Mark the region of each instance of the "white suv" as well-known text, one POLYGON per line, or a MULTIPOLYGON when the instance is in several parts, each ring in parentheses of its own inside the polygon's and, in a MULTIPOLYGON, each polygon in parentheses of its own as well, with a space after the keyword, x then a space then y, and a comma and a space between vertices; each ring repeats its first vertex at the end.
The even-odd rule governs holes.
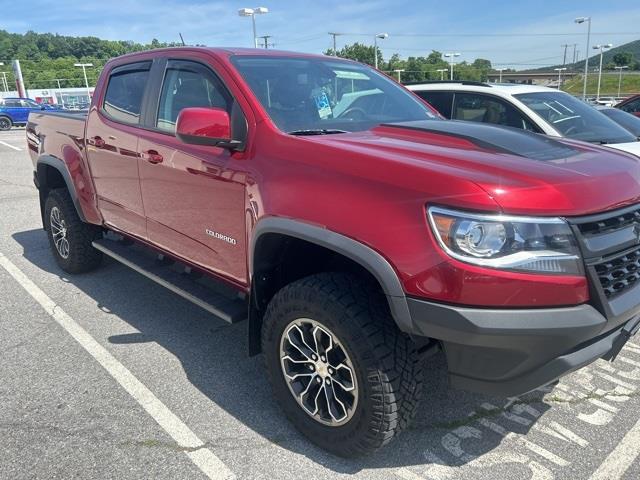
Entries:
POLYGON ((564 92, 545 87, 517 84, 489 84, 461 81, 463 82, 438 82, 412 85, 406 86, 429 103, 445 117, 450 119, 483 122, 513 127, 558 137, 565 137, 609 146, 621 150, 640 155, 640 141, 628 131, 591 106, 564 92))

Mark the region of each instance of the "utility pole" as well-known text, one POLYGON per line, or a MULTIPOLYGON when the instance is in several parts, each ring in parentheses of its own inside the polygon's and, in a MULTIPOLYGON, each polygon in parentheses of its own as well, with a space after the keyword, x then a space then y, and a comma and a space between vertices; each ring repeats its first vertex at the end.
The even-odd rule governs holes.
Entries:
POLYGON ((337 46, 336 37, 343 34, 335 32, 327 32, 334 38, 332 39, 333 45, 333 56, 337 56, 337 46))
POLYGON ((575 64, 577 60, 576 53, 577 52, 576 47, 577 49, 577 44, 574 43, 573 46, 573 62, 571 63, 575 64))
POLYGON ((563 62, 563 68, 566 64, 566 62, 567 48, 571 45, 567 44, 564 44, 560 46, 563 47, 564 47, 563 62))
POLYGON ((268 39, 272 37, 271 35, 265 35, 257 37, 263 39, 264 43, 264 48, 267 49, 268 49, 268 39))

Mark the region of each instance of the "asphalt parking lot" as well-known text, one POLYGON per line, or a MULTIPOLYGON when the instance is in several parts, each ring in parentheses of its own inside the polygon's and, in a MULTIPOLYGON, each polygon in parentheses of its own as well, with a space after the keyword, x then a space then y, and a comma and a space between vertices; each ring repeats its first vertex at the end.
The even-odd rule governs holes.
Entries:
POLYGON ((107 260, 101 269, 88 275, 69 276, 56 266, 41 226, 31 164, 26 151, 24 128, 0 133, 0 479, 141 478, 168 479, 214 478, 261 479, 330 479, 351 476, 369 479, 628 479, 640 479, 640 337, 629 343, 613 365, 602 360, 563 379, 558 385, 515 399, 491 398, 448 389, 442 357, 431 357, 422 408, 411 429, 375 455, 361 460, 341 460, 314 447, 289 424, 273 400, 260 359, 245 356, 245 323, 228 325, 123 266, 107 260))

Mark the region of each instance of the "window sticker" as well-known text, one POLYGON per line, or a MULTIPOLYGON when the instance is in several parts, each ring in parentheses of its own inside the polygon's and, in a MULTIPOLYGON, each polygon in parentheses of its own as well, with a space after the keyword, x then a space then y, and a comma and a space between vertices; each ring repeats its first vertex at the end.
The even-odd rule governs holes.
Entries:
POLYGON ((329 99, 326 92, 322 91, 317 95, 314 96, 314 99, 319 116, 322 119, 326 119, 332 115, 332 111, 329 99))

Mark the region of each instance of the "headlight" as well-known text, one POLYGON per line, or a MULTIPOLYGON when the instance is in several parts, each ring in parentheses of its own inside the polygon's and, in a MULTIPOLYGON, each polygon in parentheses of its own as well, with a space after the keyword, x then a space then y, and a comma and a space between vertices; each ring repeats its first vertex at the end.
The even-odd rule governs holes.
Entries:
POLYGON ((452 257, 465 262, 492 268, 538 273, 548 273, 578 275, 583 275, 582 263, 574 235, 566 222, 559 218, 540 218, 466 213, 437 207, 429 207, 428 214, 430 224, 441 247, 452 257))

